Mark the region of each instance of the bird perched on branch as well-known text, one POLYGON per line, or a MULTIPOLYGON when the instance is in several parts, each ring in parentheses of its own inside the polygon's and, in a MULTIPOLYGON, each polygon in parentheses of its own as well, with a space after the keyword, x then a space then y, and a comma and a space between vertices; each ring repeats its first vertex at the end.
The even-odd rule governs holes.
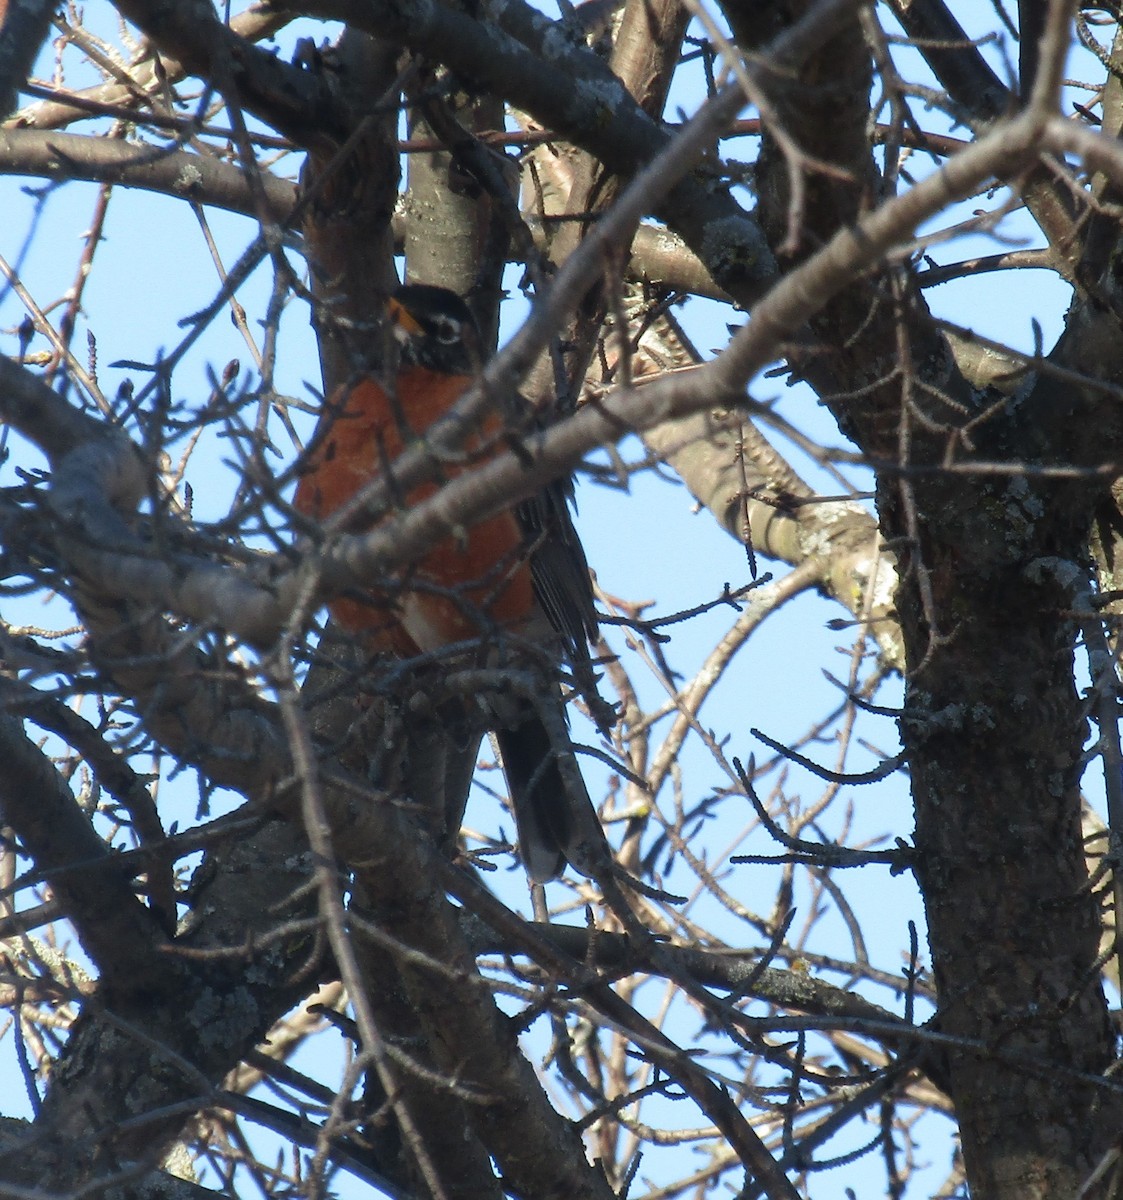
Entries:
MULTIPOLYGON (((555 665, 565 659, 602 730, 613 724, 614 712, 597 694, 588 645, 598 634, 589 569, 569 513, 570 481, 552 483, 533 497, 444 539, 419 561, 401 572, 394 598, 339 596, 328 605, 337 625, 360 638, 365 651, 406 658, 466 644, 488 645, 490 662, 499 648, 506 664, 521 643, 547 655, 555 665)), ((396 361, 382 377, 369 373, 339 388, 326 404, 293 503, 302 514, 317 519, 328 517, 384 471, 389 471, 404 448, 438 423, 470 386, 483 356, 479 333, 468 306, 456 293, 432 285, 405 285, 389 299, 385 316, 396 347, 396 361)), ((523 861, 531 880, 541 882, 560 875, 567 860, 581 870, 590 860, 590 835, 604 841, 569 741, 562 699, 555 680, 548 680, 531 698, 508 696, 486 705, 498 743, 515 815, 523 861)), ((511 443, 502 416, 493 414, 471 435, 455 462, 440 461, 440 474, 447 479, 507 449, 511 443)), ((440 485, 432 480, 409 490, 404 503, 413 505, 436 493, 440 485)))

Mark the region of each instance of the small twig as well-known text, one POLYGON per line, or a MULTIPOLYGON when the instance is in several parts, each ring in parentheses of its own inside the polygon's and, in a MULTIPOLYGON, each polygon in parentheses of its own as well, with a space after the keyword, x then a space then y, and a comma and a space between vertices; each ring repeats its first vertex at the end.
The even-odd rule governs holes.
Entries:
POLYGON ((802 766, 824 780, 834 783, 856 785, 864 785, 874 783, 886 778, 906 763, 907 757, 904 750, 866 773, 846 773, 834 771, 818 764, 770 737, 754 727, 749 732, 785 758, 802 766))
MULTIPOLYGON (((765 808, 751 783, 753 764, 751 757, 747 771, 738 758, 733 758, 733 763, 746 795, 768 833, 786 849, 800 856, 800 860, 837 867, 854 867, 870 863, 887 864, 899 870, 906 859, 904 848, 899 843, 897 849, 889 851, 861 851, 826 843, 810 842, 793 837, 780 828, 765 808)), ((752 855, 737 855, 730 858, 731 863, 739 864, 775 860, 771 857, 752 855)))

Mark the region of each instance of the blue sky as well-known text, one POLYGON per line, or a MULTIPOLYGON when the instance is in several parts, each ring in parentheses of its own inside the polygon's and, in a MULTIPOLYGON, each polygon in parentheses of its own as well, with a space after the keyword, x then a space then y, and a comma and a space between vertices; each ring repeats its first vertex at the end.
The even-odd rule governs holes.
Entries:
MULTIPOLYGON (((99 380, 108 396, 133 372, 109 367, 117 359, 153 361, 183 336, 176 323, 211 300, 218 284, 195 217, 179 200, 117 191, 86 292, 75 352, 84 361, 87 330, 96 337, 99 380)), ((704 513, 697 513, 686 488, 645 475, 636 477, 627 493, 584 485, 579 490, 579 528, 591 562, 606 590, 635 599, 651 599, 660 614, 688 608, 748 581, 744 551, 704 513)), ((768 756, 747 732, 755 725, 781 741, 795 738, 838 700, 822 669, 845 679, 854 635, 826 627, 843 612, 818 596, 806 595, 771 617, 739 655, 702 713, 702 724, 731 739, 731 754, 768 756)), ((24 191, 30 181, 0 177, 0 210, 6 214, 0 251, 9 262, 19 260, 22 279, 42 303, 62 295, 72 282, 97 190, 93 185, 69 184, 53 190, 40 205, 24 191)), ((1033 271, 1010 277, 992 275, 945 285, 927 295, 934 311, 1022 349, 1032 349, 1036 319, 1048 348, 1061 330, 1067 290, 1045 272, 1033 271)), ((866 926, 871 959, 887 971, 900 971, 909 920, 922 920, 912 880, 874 867, 846 878, 846 894, 866 926)), ((256 384, 245 342, 224 314, 175 374, 174 398, 197 403, 209 392, 209 373, 238 358, 247 387, 256 384)), ((888 834, 908 836, 912 822, 904 780, 898 776, 872 789, 850 789, 845 798, 854 805, 850 843, 888 834)), ((276 385, 285 394, 307 398, 320 385, 318 364, 306 307, 294 302, 283 316, 276 385)), ((188 474, 200 521, 223 515, 234 484, 226 446, 216 440, 194 455, 188 474)), ((761 378, 751 387, 754 399, 776 401, 779 412, 810 435, 836 445, 843 441, 808 390, 761 378)), ((667 654, 675 669, 690 678, 732 617, 721 609, 676 628, 667 654)), ((690 302, 680 314, 687 331, 702 350, 723 345, 727 321, 743 319, 712 303, 690 302)), ((744 904, 768 912, 776 889, 776 873, 766 868, 738 867, 726 882, 744 904)), ((726 781, 697 737, 683 751, 683 777, 695 801, 726 781)), ((256 235, 251 221, 211 211, 207 216, 228 269, 256 235)), ((827 1197, 880 1178, 878 1165, 861 1163, 813 1183, 811 1195, 827 1197)), ((193 819, 196 792, 186 779, 162 788, 161 805, 183 824, 193 819)), ((254 330, 268 300, 270 278, 263 267, 238 294, 254 330)), ((660 688, 618 631, 610 635, 645 698, 658 697, 660 688)), ((889 754, 897 749, 896 730, 887 718, 861 717, 858 734, 889 754)), ((11 354, 22 308, 10 290, 0 297, 0 348, 11 354)), ((822 789, 819 782, 793 766, 784 785, 791 800, 811 803, 822 789)), ((992 238, 975 237, 933 251, 941 261, 995 249, 992 238)), ((848 953, 843 926, 835 915, 823 920, 815 948, 830 953, 832 937, 848 953)), ((10 614, 31 624, 70 620, 55 607, 44 613, 35 601, 10 614)), ((725 817, 707 832, 705 842, 715 854, 737 834, 737 824, 725 817)), ((12 1039, 0 1044, 0 1088, 14 1096, 23 1086, 10 1075, 12 1039)), ((947 1143, 932 1130, 933 1187, 946 1173, 947 1143)), ((1014 216, 1003 225, 1007 237, 1040 243, 1024 217, 1014 216)), ((815 465, 786 446, 805 478, 836 492, 815 465)), ((12 467, 39 465, 17 439, 2 479, 10 483, 12 467)), ((509 872, 493 880, 512 903, 521 902, 521 880, 509 872)), ((875 758, 857 748, 847 767, 867 770, 875 758)), ((818 760, 832 764, 836 747, 828 743, 815 748, 818 760)), ((587 767, 594 796, 604 770, 592 763, 587 767)), ((743 945, 745 935, 733 922, 722 936, 743 945)), ((750 157, 746 142, 726 147, 731 157, 750 157)), ((878 700, 891 705, 899 687, 891 683, 878 700)), ((281 41, 286 49, 305 30, 289 29, 281 41)), ((762 568, 780 574, 785 568, 762 561, 762 568)), ((857 487, 867 486, 861 472, 851 472, 857 487)), ((720 919, 705 901, 706 919, 720 919)), ((297 419, 306 434, 311 418, 297 419)), ((917 155, 909 165, 924 169, 917 155)))

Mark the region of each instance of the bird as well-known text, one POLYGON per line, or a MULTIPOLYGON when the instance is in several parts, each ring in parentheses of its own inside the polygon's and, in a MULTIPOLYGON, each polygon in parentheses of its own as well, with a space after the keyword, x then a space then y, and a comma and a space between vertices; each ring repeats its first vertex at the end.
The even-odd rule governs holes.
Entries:
MULTIPOLYGON (((336 624, 369 651, 403 659, 506 636, 512 644, 529 643, 568 665, 602 732, 615 723, 614 709, 598 695, 589 647, 599 636, 590 570, 570 513, 571 479, 548 484, 534 496, 450 536, 401 573, 392 598, 337 596, 327 605, 336 624)), ((435 285, 412 283, 399 286, 387 300, 383 321, 390 335, 389 371, 362 372, 336 390, 324 406, 294 497, 294 508, 307 519, 324 520, 391 467, 400 452, 440 421, 471 385, 483 359, 481 337, 470 309, 458 293, 435 285)), ((559 877, 568 862, 587 875, 590 830, 604 840, 569 742, 562 698, 555 680, 532 702, 522 699, 488 705, 512 804, 523 865, 533 884, 559 877)), ((509 448, 502 414, 491 414, 466 442, 463 458, 440 464, 446 479, 509 448)), ((409 490, 404 504, 413 506, 435 493, 441 483, 431 480, 409 490)), ((532 426, 529 404, 526 408, 524 433, 532 426)))

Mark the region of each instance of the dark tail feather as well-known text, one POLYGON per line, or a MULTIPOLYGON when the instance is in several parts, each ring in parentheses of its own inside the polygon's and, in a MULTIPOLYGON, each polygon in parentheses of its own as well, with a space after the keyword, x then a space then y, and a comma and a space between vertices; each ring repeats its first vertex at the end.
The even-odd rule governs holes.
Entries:
POLYGON ((514 811, 520 849, 526 871, 533 882, 542 883, 561 875, 578 835, 572 806, 582 800, 592 808, 588 796, 571 798, 565 784, 549 734, 540 719, 535 717, 512 729, 496 731, 496 735, 514 811))

